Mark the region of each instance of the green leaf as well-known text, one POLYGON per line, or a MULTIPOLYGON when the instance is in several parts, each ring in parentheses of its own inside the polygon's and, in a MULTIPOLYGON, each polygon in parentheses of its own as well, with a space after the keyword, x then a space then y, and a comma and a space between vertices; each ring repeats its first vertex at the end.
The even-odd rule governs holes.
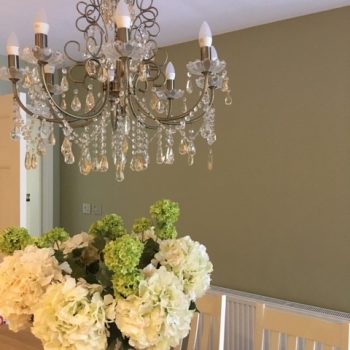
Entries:
POLYGON ((145 243, 143 252, 140 259, 139 266, 137 266, 141 269, 145 268, 148 264, 149 265, 154 257, 155 254, 159 252, 159 244, 152 239, 148 239, 145 243))

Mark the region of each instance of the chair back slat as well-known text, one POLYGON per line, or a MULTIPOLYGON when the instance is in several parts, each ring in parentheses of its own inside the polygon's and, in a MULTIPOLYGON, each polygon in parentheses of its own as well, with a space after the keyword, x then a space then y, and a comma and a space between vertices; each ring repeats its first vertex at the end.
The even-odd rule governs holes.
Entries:
POLYGON ((287 350, 297 350, 298 338, 304 339, 304 350, 316 350, 316 343, 322 344, 322 350, 350 350, 349 335, 350 324, 349 323, 326 320, 294 312, 275 308, 258 303, 256 306, 256 327, 255 350, 263 350, 263 335, 265 330, 270 331, 270 335, 269 350, 280 350, 280 340, 276 349, 276 343, 275 334, 281 335, 284 334, 287 336, 287 350))

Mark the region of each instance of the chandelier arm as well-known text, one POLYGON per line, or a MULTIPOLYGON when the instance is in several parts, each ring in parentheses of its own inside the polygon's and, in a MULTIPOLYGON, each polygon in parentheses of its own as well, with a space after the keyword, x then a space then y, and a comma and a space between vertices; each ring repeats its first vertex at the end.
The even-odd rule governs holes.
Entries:
MULTIPOLYGON (((16 82, 12 81, 12 86, 13 96, 16 101, 19 105, 22 110, 26 113, 33 117, 35 114, 24 105, 21 100, 18 93, 17 86, 16 82)), ((48 118, 38 115, 35 117, 40 120, 44 120, 57 123, 62 123, 62 121, 60 119, 56 118, 48 118)))
POLYGON ((185 117, 189 116, 203 99, 205 94, 209 87, 209 72, 205 72, 203 73, 205 77, 204 84, 201 94, 198 100, 193 106, 191 109, 186 112, 179 115, 175 116, 169 118, 155 117, 150 113, 145 110, 137 100, 135 98, 137 106, 141 112, 143 114, 147 117, 156 120, 160 122, 160 123, 169 124, 169 122, 178 121, 185 118, 185 117))
POLYGON ((56 102, 51 95, 48 88, 45 78, 44 64, 43 63, 39 63, 40 67, 40 72, 39 76, 42 84, 44 88, 45 89, 49 100, 55 108, 57 108, 59 112, 60 112, 66 116, 76 120, 92 120, 92 119, 97 117, 101 113, 105 106, 107 102, 109 95, 109 84, 107 84, 107 89, 105 93, 105 98, 101 106, 97 111, 92 114, 88 113, 87 115, 80 116, 74 115, 70 113, 63 110, 56 102))

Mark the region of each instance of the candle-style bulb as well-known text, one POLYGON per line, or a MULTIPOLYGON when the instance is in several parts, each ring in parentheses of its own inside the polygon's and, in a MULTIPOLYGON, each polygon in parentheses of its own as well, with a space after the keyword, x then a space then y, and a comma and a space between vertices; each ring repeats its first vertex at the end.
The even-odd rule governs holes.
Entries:
POLYGON ((199 43, 200 47, 210 47, 212 44, 212 33, 210 28, 207 22, 203 22, 200 28, 199 35, 199 43))
POLYGON ((166 76, 167 80, 175 80, 176 74, 174 66, 171 61, 167 64, 166 71, 166 76))
POLYGON ((131 20, 129 8, 128 4, 123 0, 119 0, 119 2, 115 11, 114 18, 116 24, 118 28, 125 28, 129 29, 131 26, 131 20))
POLYGON ((211 60, 214 61, 218 60, 218 54, 216 49, 213 45, 211 48, 211 60))
POLYGON ((34 33, 37 34, 43 34, 47 35, 50 27, 48 23, 47 15, 44 9, 40 9, 42 10, 39 10, 35 18, 33 25, 34 33))
POLYGON ((7 43, 7 47, 6 47, 8 56, 9 55, 14 55, 19 56, 19 44, 18 39, 15 33, 12 32, 9 37, 7 43))

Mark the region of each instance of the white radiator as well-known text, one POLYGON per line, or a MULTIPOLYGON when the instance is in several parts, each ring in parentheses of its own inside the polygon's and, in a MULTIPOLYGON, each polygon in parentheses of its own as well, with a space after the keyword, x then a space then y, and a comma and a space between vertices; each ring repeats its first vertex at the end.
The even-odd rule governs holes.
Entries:
MULTIPOLYGON (((286 310, 293 311, 324 319, 350 322, 350 314, 321 308, 281 300, 233 290, 217 287, 212 287, 211 292, 215 293, 224 294, 227 296, 225 335, 225 350, 254 350, 254 345, 255 305, 257 303, 263 303, 286 310)), ((301 343, 298 349, 303 350, 303 344, 301 343)))

